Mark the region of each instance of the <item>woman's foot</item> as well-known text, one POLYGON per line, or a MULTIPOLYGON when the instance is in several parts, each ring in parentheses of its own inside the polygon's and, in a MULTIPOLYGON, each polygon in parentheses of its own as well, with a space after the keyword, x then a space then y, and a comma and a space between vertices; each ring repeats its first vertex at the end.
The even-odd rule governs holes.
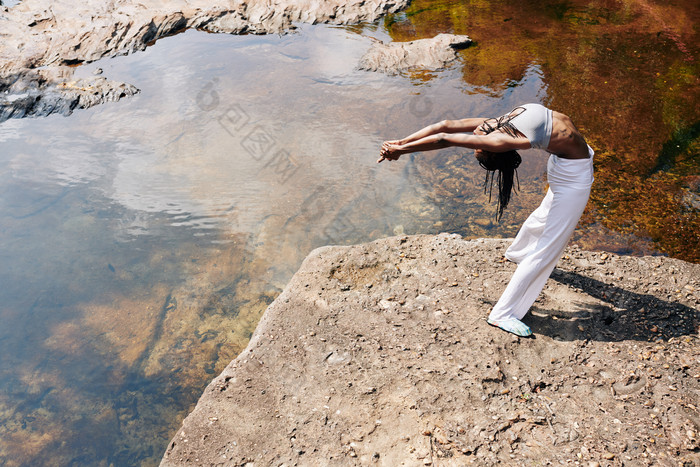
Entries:
POLYGON ((521 337, 527 337, 532 335, 532 332, 530 328, 519 320, 515 318, 506 318, 508 319, 495 320, 487 319, 487 323, 491 325, 521 337))

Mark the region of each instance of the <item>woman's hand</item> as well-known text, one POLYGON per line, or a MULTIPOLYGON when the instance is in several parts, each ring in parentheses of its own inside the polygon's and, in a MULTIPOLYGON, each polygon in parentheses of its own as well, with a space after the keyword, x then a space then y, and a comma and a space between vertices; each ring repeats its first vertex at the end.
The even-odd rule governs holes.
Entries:
POLYGON ((384 160, 392 160, 390 161, 398 160, 403 153, 399 141, 385 141, 382 145, 380 152, 380 157, 377 161, 378 164, 384 160))

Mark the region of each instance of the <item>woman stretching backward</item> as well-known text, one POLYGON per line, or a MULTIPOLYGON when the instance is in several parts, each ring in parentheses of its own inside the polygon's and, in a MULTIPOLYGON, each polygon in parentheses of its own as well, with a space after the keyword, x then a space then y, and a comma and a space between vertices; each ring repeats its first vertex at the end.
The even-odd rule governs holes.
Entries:
POLYGON ((440 122, 430 125, 403 139, 383 142, 378 162, 398 160, 403 154, 444 148, 454 146, 474 149, 476 157, 482 167, 487 170, 486 183, 494 183, 494 174, 499 188, 498 213, 499 219, 509 202, 515 171, 522 160, 516 150, 534 148, 545 150, 550 154, 547 166, 549 189, 540 206, 528 217, 504 255, 507 259, 518 264, 516 271, 488 318, 487 323, 524 338, 532 334, 530 328, 521 321, 537 298, 563 252, 587 204, 593 179, 593 151, 568 116, 537 104, 525 104, 498 118, 469 118, 440 122))

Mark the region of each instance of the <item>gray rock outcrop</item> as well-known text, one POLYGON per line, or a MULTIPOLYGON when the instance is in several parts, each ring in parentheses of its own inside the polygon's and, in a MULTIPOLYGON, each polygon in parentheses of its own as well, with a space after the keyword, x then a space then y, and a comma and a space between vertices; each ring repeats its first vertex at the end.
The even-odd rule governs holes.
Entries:
POLYGON ((376 71, 390 74, 394 74, 415 69, 429 70, 433 71, 442 69, 457 58, 457 51, 471 45, 471 39, 466 35, 439 34, 433 38, 423 39, 407 42, 395 42, 387 44, 376 42, 361 59, 359 68, 368 71, 376 71))
POLYGON ((497 239, 466 241, 452 234, 434 236, 396 237, 350 247, 323 247, 311 253, 280 296, 268 307, 247 348, 210 384, 169 445, 161 466, 220 465, 340 465, 531 465, 569 463, 616 465, 643 459, 640 465, 651 465, 662 459, 669 465, 693 465, 699 461, 700 348, 698 344, 700 265, 659 257, 627 257, 568 249, 527 319, 537 337, 523 340, 487 325, 485 318, 516 267, 501 257, 509 242, 497 239))
POLYGON ((29 71, 4 89, 0 94, 0 122, 12 118, 35 117, 47 116, 56 113, 69 116, 75 109, 85 109, 106 102, 118 101, 119 99, 137 94, 139 90, 134 86, 126 83, 110 81, 103 77, 99 76, 74 80, 70 78, 58 79, 46 78, 45 73, 29 71))

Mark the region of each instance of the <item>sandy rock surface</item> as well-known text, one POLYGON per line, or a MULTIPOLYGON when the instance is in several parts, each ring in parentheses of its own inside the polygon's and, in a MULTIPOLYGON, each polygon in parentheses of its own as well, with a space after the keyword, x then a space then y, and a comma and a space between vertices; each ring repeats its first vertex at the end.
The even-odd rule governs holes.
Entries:
POLYGON ((386 44, 377 41, 361 59, 359 68, 370 71, 377 71, 391 74, 395 74, 413 69, 434 70, 442 69, 457 58, 457 50, 468 47, 473 41, 466 35, 440 34, 430 39, 423 39, 407 42, 397 42, 386 44))
MULTIPOLYGON (((143 49, 158 39, 191 28, 212 32, 235 34, 257 34, 280 33, 293 29, 296 22, 313 23, 349 24, 364 21, 373 21, 383 14, 400 10, 408 4, 409 0, 337 0, 323 1, 301 0, 157 0, 145 3, 132 0, 92 0, 85 2, 30 0, 25 0, 12 7, 0 6, 0 122, 9 117, 46 115, 49 107, 57 107, 56 112, 66 113, 65 109, 76 106, 74 102, 77 91, 65 93, 62 87, 69 78, 65 67, 92 62, 102 58, 128 54, 143 49), (52 105, 37 108, 33 93, 37 91, 51 96, 52 105), (55 71, 55 67, 63 67, 62 79, 55 71), (39 68, 48 68, 49 71, 35 72, 39 68), (24 99, 26 93, 30 94, 30 99, 24 99)), ((115 83, 103 92, 95 85, 96 91, 80 93, 80 106, 112 100, 114 88, 128 88, 132 86, 122 83, 115 83)))
POLYGON ((700 349, 698 345, 700 266, 662 257, 626 257, 569 249, 526 319, 537 337, 523 340, 487 325, 485 318, 516 266, 502 259, 507 240, 464 240, 454 234, 434 236, 395 237, 357 246, 320 248, 311 253, 280 296, 267 309, 249 345, 208 387, 169 445, 161 465, 339 465, 539 465, 567 463, 583 465, 700 465, 700 349))

